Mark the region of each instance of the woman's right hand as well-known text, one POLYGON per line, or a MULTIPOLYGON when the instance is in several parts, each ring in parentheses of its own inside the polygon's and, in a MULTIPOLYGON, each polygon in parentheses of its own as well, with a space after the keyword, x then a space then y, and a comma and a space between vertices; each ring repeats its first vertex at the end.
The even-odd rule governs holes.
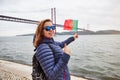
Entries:
POLYGON ((64 52, 69 55, 71 54, 71 52, 69 48, 67 46, 65 42, 64 47, 64 52))
POLYGON ((75 38, 73 39, 77 39, 79 37, 78 33, 75 33, 73 37, 75 38))

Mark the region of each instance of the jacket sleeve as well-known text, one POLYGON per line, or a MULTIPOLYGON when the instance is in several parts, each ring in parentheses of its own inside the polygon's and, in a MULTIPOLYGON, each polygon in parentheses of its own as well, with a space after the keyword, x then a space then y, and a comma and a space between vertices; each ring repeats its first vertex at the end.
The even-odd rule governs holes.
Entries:
POLYGON ((60 74, 62 73, 60 72, 64 71, 61 69, 65 69, 64 68, 68 63, 70 57, 67 53, 66 55, 63 51, 63 54, 60 58, 58 62, 56 64, 55 62, 52 50, 51 50, 47 44, 40 44, 42 45, 38 47, 37 51, 37 55, 36 56, 39 61, 40 64, 48 79, 49 80, 53 80, 60 74))
POLYGON ((73 41, 74 41, 74 37, 71 37, 69 38, 64 41, 60 42, 56 42, 56 44, 58 44, 61 48, 65 48, 64 47, 65 42, 67 46, 69 44, 73 41))

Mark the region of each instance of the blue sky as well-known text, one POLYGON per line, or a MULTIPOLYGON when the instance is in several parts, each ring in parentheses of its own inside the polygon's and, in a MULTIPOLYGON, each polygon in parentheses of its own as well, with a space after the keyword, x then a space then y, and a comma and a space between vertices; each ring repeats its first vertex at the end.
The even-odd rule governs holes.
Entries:
MULTIPOLYGON (((35 20, 41 20, 47 18, 51 18, 50 12, 51 13, 50 9, 54 7, 56 7, 56 12, 57 16, 56 17, 57 23, 62 24, 64 24, 64 20, 67 19, 75 19, 79 20, 79 27, 82 28, 86 28, 94 31, 101 30, 111 29, 120 30, 120 0, 0 0, 0 15, 5 15, 10 16, 23 18, 35 20)), ((17 35, 21 34, 34 33, 37 26, 37 25, 30 24, 18 23, 12 22, 0 21, 0 36, 10 36, 17 35)), ((59 32, 63 30, 62 27, 61 29, 57 29, 59 32)))

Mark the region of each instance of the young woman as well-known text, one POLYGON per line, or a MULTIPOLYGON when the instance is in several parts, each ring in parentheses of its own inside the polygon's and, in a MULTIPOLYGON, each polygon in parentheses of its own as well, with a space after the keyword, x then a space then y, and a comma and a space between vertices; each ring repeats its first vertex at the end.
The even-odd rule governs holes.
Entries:
POLYGON ((33 44, 36 48, 36 57, 40 64, 44 72, 47 79, 48 80, 70 80, 70 75, 69 70, 67 65, 70 58, 70 53, 71 55, 70 49, 68 49, 67 45, 73 41, 77 38, 78 38, 78 34, 76 34, 72 37, 69 38, 62 42, 58 42, 54 41, 53 36, 54 38, 55 33, 55 29, 56 29, 54 25, 53 25, 51 20, 50 19, 46 19, 42 21, 41 21, 38 26, 36 30, 35 36, 33 44), (51 49, 48 45, 49 43, 50 45, 54 50, 55 51, 51 50, 51 49), (53 54, 54 51, 54 56, 53 54))

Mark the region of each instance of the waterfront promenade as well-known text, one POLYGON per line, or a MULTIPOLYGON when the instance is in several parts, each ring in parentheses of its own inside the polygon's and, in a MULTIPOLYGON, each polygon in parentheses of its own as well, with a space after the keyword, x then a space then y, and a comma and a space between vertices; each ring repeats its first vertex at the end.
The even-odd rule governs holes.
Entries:
MULTIPOLYGON (((31 75, 32 67, 30 66, 21 64, 8 61, 0 60, 0 80, 33 80, 31 79, 31 75)), ((88 80, 80 77, 72 76, 71 74, 71 80, 88 80)))

